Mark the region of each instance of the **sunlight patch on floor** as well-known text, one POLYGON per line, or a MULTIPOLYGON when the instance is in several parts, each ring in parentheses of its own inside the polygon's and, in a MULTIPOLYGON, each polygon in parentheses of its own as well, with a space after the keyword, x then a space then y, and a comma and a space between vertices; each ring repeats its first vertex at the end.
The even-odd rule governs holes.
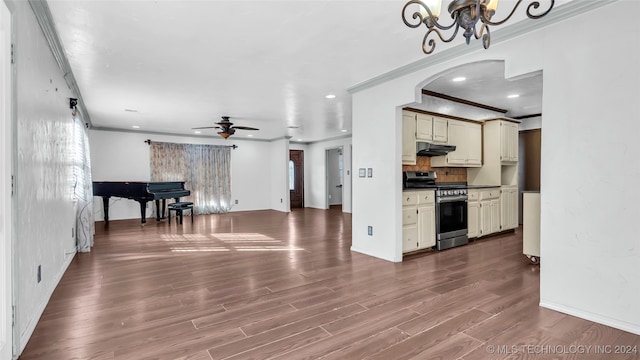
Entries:
POLYGON ((161 239, 169 245, 172 252, 177 253, 210 252, 230 252, 235 251, 240 252, 261 251, 259 252, 272 251, 280 252, 285 251, 304 251, 304 248, 289 245, 288 243, 259 233, 212 233, 207 235, 203 234, 168 234, 160 235, 161 239))

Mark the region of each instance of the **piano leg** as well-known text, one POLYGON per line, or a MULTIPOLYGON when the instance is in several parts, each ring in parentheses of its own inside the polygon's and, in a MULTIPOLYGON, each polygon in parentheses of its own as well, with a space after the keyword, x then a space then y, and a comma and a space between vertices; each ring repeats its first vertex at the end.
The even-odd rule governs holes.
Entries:
POLYGON ((135 200, 139 202, 141 211, 141 224, 144 225, 146 224, 146 205, 147 201, 143 200, 135 200))
POLYGON ((166 199, 162 199, 162 209, 160 209, 160 200, 155 200, 156 210, 156 220, 159 221, 165 218, 166 199))
POLYGON ((103 208, 105 225, 108 224, 109 220, 109 196, 102 196, 103 202, 103 208))

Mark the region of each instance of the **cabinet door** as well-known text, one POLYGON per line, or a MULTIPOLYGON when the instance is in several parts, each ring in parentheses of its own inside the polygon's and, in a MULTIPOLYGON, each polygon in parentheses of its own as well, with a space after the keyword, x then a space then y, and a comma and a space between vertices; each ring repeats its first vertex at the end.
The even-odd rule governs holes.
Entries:
POLYGON ((480 209, 478 201, 468 201, 468 238, 474 238, 479 236, 480 209))
POLYGON ((491 200, 491 205, 490 203, 491 211, 491 233, 499 232, 501 230, 500 227, 501 226, 500 221, 500 199, 493 199, 495 200, 491 200))
POLYGON ((423 141, 432 141, 433 139, 432 133, 433 125, 432 116, 427 115, 418 113, 416 116, 416 139, 423 141))
POLYGON ((451 152, 447 154, 447 163, 450 165, 466 165, 467 155, 467 150, 466 127, 465 123, 463 122, 452 120, 448 122, 448 143, 456 146, 456 150, 451 152))
POLYGON ((447 126, 448 120, 443 118, 433 117, 433 141, 436 142, 447 143, 448 141, 447 130, 447 126))
POLYGON ((489 200, 480 202, 480 232, 479 236, 485 236, 492 233, 491 228, 491 202, 492 201, 489 200))
POLYGON ((435 247, 435 208, 432 204, 432 206, 423 206, 418 208, 418 223, 419 249, 427 248, 435 247))
POLYGON ((408 165, 416 165, 416 122, 415 115, 407 112, 403 112, 403 127, 402 131, 403 135, 403 140, 402 163, 408 165))
POLYGON ((418 229, 417 224, 412 224, 414 225, 409 225, 403 226, 403 233, 402 231, 403 239, 403 252, 412 251, 418 249, 418 229))
POLYGON ((467 164, 480 166, 482 162, 482 128, 480 124, 466 123, 467 149, 467 164))
POLYGON ((501 146, 500 153, 500 158, 502 162, 518 162, 518 125, 513 123, 507 122, 502 121, 500 125, 501 146))

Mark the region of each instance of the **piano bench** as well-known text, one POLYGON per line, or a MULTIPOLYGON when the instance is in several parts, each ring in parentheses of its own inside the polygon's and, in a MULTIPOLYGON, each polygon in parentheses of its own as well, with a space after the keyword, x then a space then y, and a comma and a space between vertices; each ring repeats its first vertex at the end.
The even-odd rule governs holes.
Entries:
POLYGON ((179 223, 182 224, 183 222, 183 215, 184 211, 190 211, 191 218, 192 224, 194 216, 193 209, 193 202, 176 202, 168 204, 168 219, 169 225, 171 222, 171 212, 174 211, 176 216, 179 217, 179 223))

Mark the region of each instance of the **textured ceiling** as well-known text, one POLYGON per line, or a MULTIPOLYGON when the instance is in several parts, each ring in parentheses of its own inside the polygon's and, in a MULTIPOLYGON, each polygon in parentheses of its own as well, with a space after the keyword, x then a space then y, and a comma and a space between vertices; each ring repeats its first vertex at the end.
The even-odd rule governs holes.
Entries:
MULTIPOLYGON (((103 128, 143 131, 194 135, 193 127, 211 126, 223 116, 230 116, 235 125, 257 127, 260 131, 238 131, 234 137, 253 135, 253 139, 272 139, 290 135, 294 141, 316 141, 351 133, 351 98, 346 89, 356 84, 426 57, 420 49, 424 31, 406 27, 400 18, 404 1, 139 1, 48 1, 53 18, 94 127, 103 128), (334 93, 334 100, 324 97, 334 93)), ((487 65, 486 69, 459 69, 468 79, 466 87, 454 86, 445 78, 428 85, 436 91, 497 107, 514 108, 508 115, 514 116, 540 112, 541 76, 515 81, 505 81, 503 68, 487 65), (503 94, 515 91, 525 94, 516 102, 505 101, 503 94)), ((464 40, 459 38, 453 44, 437 44, 439 52, 464 40)), ((214 130, 205 130, 201 135, 217 136, 214 130)), ((477 41, 470 46, 482 48, 477 41)))

